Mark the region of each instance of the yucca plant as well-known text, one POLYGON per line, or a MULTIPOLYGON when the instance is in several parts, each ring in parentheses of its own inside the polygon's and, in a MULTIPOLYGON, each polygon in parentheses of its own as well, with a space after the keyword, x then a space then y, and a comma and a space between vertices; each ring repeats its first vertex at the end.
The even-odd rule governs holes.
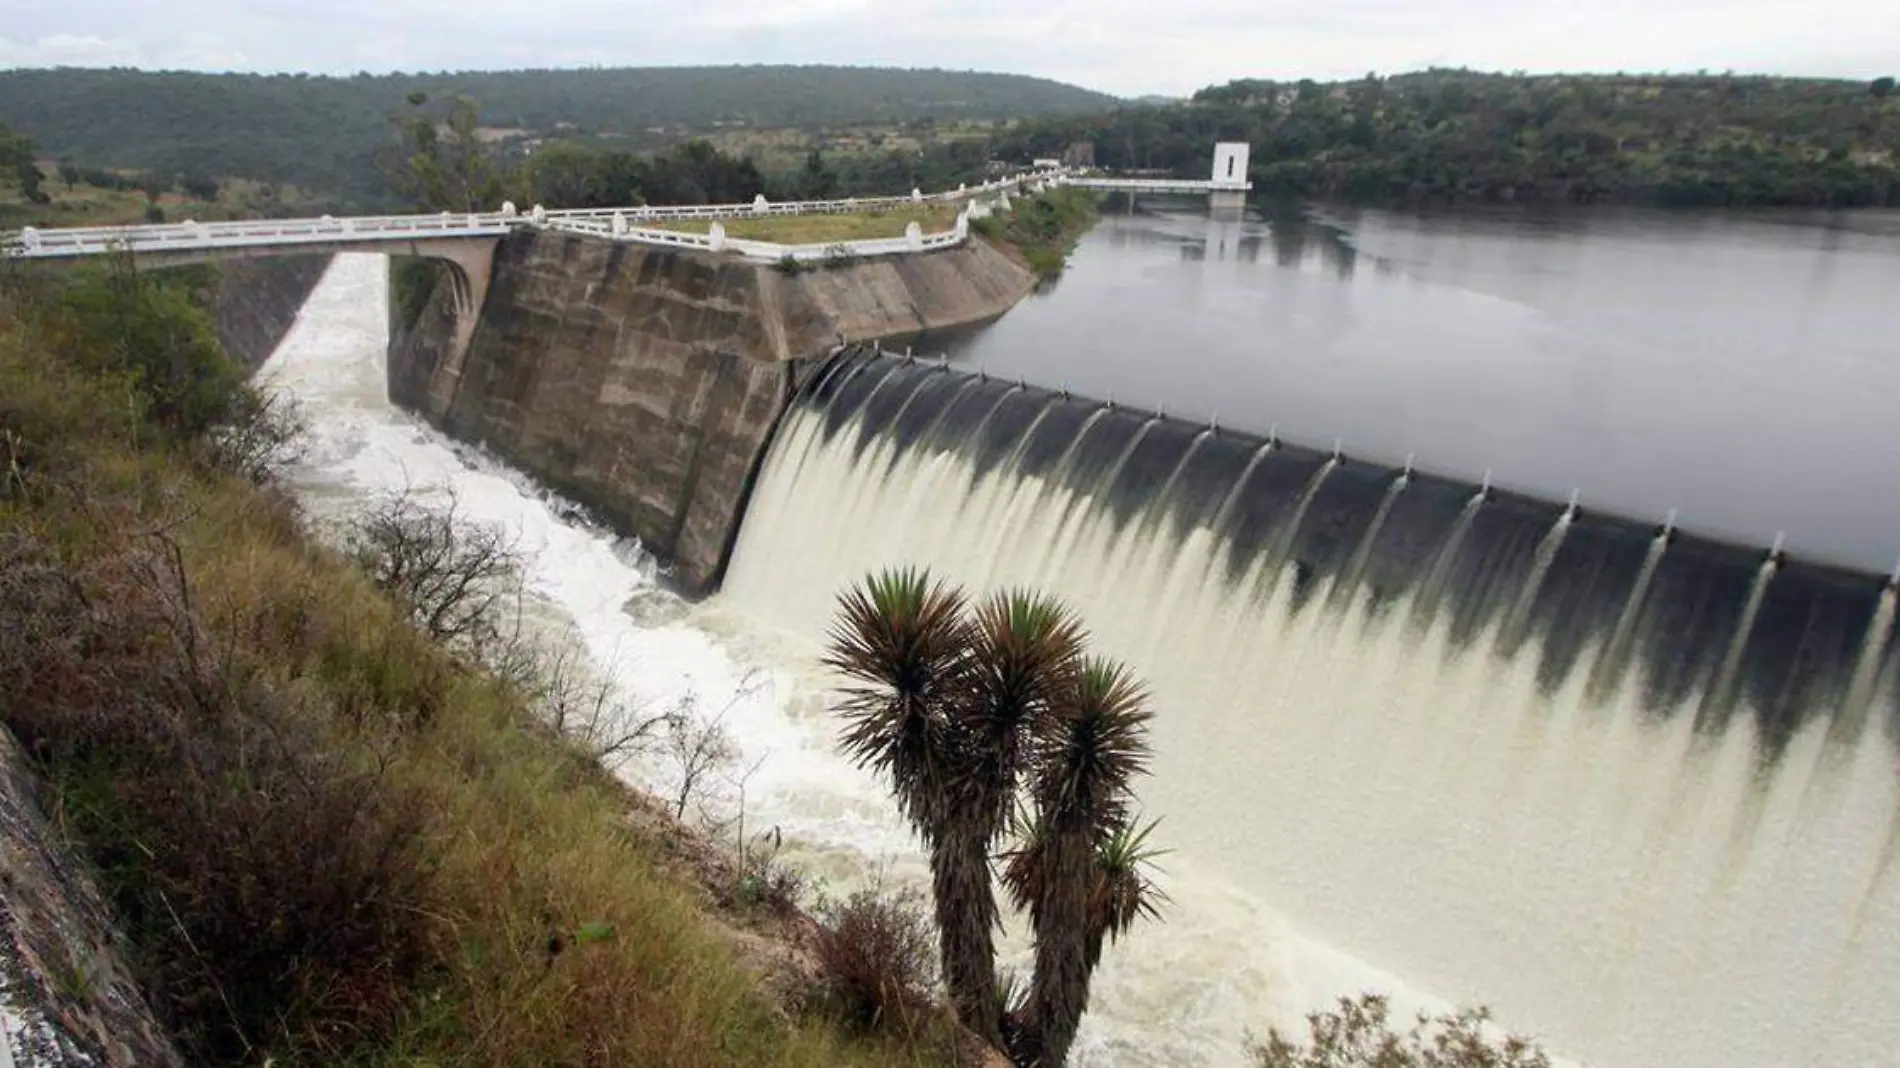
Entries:
POLYGON ((981 1015, 965 1018, 966 1025, 993 1042, 1002 1042, 994 974, 994 935, 1001 923, 991 878, 990 857, 1001 845, 1015 807, 1019 783, 1038 732, 1046 727, 1061 696, 1070 690, 1083 643, 1083 631, 1072 615, 1054 600, 1021 590, 996 594, 976 608, 972 622, 970 668, 961 698, 953 703, 952 714, 959 745, 954 777, 949 786, 953 813, 949 829, 947 866, 957 872, 956 905, 950 912, 962 930, 954 940, 968 958, 944 967, 970 975, 986 994, 981 1015))
POLYGON ((1025 591, 1004 591, 971 608, 963 594, 916 569, 875 574, 844 594, 825 663, 844 674, 842 748, 856 763, 888 777, 900 807, 928 847, 943 974, 960 1020, 980 1037, 1008 1048, 1019 1063, 1059 1064, 1073 1041, 1102 944, 1154 909, 1157 897, 1141 869, 1150 856, 1145 830, 1132 831, 1130 781, 1146 770, 1148 710, 1141 689, 1121 666, 1083 658, 1083 627, 1059 602, 1025 591), (994 954, 999 918, 990 859, 1013 832, 1024 842, 1010 858, 1005 880, 1036 928, 1035 978, 1020 999, 999 990, 994 954), (1026 792, 1033 814, 1013 821, 1026 792))
POLYGON ((1091 974, 1100 961, 1105 943, 1115 941, 1142 919, 1159 920, 1161 907, 1170 899, 1154 884, 1149 873, 1156 868, 1155 860, 1166 852, 1148 842, 1159 821, 1142 822, 1132 817, 1129 822, 1115 829, 1097 845, 1087 908, 1087 965, 1091 974))
POLYGON ((1028 788, 1034 810, 1021 848, 1009 857, 1003 878, 1017 904, 1029 913, 1035 933, 1036 962, 1032 984, 1018 1026, 1011 1028, 1019 1044, 1012 1053, 1021 1064, 1063 1065, 1087 1004, 1088 989, 1104 938, 1116 936, 1156 906, 1140 866, 1148 856, 1140 840, 1130 846, 1132 781, 1147 770, 1147 725, 1152 716, 1141 688, 1121 664, 1092 659, 1079 664, 1055 705, 1050 721, 1035 737, 1028 788))
POLYGON ((958 737, 953 710, 970 692, 972 632, 962 592, 932 580, 926 572, 909 568, 872 575, 843 595, 825 663, 848 678, 839 708, 845 724, 840 746, 857 764, 886 776, 900 808, 926 845, 932 874, 934 909, 945 981, 960 1019, 986 1039, 997 1041, 992 928, 996 919, 993 900, 986 913, 970 899, 990 898, 987 867, 971 872, 952 786, 960 775, 962 739, 958 737))

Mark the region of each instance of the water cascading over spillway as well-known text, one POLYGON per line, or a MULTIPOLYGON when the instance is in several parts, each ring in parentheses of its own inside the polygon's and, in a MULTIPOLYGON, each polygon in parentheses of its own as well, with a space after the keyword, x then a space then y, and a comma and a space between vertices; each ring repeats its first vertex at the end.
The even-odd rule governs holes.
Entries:
MULTIPOLYGON (((1168 864, 1262 899, 1329 943, 1454 1003, 1483 1003, 1589 1065, 1683 1068, 1885 1063, 1900 1046, 1900 857, 1893 590, 1882 580, 1540 501, 895 358, 848 352, 813 372, 781 425, 753 496, 725 584, 724 600, 804 634, 823 634, 840 589, 876 567, 920 563, 977 591, 1024 584, 1057 594, 1081 612, 1103 650, 1131 662, 1155 693, 1157 772, 1142 793, 1175 853, 1168 864)), ((1167 923, 1188 939, 1199 919, 1178 908, 1167 923)))

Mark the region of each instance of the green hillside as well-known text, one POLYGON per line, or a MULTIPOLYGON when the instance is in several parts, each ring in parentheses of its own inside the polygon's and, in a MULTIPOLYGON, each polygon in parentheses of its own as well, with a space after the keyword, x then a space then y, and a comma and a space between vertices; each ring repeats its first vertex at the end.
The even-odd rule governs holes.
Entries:
POLYGON ((1025 159, 1088 140, 1100 165, 1205 174, 1215 140, 1245 140, 1252 144, 1252 175, 1258 189, 1281 194, 1363 200, 1629 202, 1681 205, 1780 205, 1847 206, 1900 204, 1900 97, 1892 77, 1865 81, 1725 75, 1530 75, 1436 70, 1332 83, 1244 80, 1202 90, 1182 106, 1122 108, 1091 115, 1056 117, 1018 125, 994 146, 1003 157, 1025 159))
POLYGON ((1117 103, 1111 96, 1048 80, 1017 75, 938 70, 804 66, 750 66, 475 72, 338 77, 69 69, 0 71, 0 121, 31 137, 47 156, 72 157, 88 164, 172 172, 209 172, 293 183, 308 188, 360 194, 381 192, 374 160, 391 143, 387 119, 412 93, 468 95, 481 103, 483 124, 497 132, 607 137, 637 148, 657 147, 690 133, 725 129, 897 124, 924 119, 946 122, 1060 115, 1102 110, 1117 103))

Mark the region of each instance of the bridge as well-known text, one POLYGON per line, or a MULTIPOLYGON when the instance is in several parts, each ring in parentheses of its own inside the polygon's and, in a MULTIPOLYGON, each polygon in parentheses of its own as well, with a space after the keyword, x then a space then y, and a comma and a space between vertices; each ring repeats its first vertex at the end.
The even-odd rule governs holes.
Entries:
POLYGON ((874 197, 774 203, 761 196, 748 203, 550 210, 537 206, 524 214, 508 203, 496 212, 276 219, 26 230, 0 236, 0 257, 54 260, 126 252, 140 263, 156 266, 265 255, 350 251, 379 252, 455 260, 464 259, 447 251, 445 242, 494 241, 518 228, 545 229, 640 243, 730 251, 758 260, 802 259, 841 255, 857 257, 930 250, 967 237, 966 222, 939 234, 863 240, 808 246, 725 239, 722 220, 790 215, 866 213, 894 213, 908 207, 947 202, 965 203, 965 216, 1026 187, 1038 189, 1067 177, 1067 172, 1033 172, 932 195, 915 190, 907 197, 874 197), (698 234, 640 224, 682 220, 713 220, 709 233, 698 234))
POLYGON ((1240 142, 1224 142, 1217 144, 1210 178, 1204 180, 1168 178, 1153 179, 1121 178, 1088 174, 1061 176, 1058 180, 1064 184, 1082 188, 1133 193, 1209 195, 1218 204, 1239 202, 1253 186, 1247 176, 1250 146, 1240 142))
POLYGON ((1067 176, 1061 171, 1025 173, 933 195, 914 190, 909 196, 773 203, 761 196, 748 203, 663 207, 549 210, 537 205, 525 214, 509 203, 492 212, 274 219, 26 230, 0 236, 0 258, 57 261, 126 253, 140 266, 159 267, 276 255, 361 252, 432 259, 448 264, 456 322, 451 360, 465 354, 487 296, 496 245, 517 228, 566 232, 600 239, 731 254, 762 262, 851 259, 925 252, 966 242, 971 218, 987 214, 993 204, 1007 204, 1009 193, 1042 188, 1067 176), (913 221, 901 237, 793 245, 727 238, 723 220, 788 215, 894 212, 946 201, 965 205, 951 229, 928 235, 913 221), (705 234, 642 224, 678 220, 712 220, 705 234))
POLYGON ((537 205, 524 214, 511 203, 491 212, 273 219, 50 229, 29 228, 0 236, 0 259, 58 261, 125 253, 141 266, 158 267, 276 255, 364 252, 431 259, 448 264, 456 326, 449 362, 456 367, 465 355, 489 290, 495 250, 501 239, 519 228, 563 232, 606 240, 737 255, 756 262, 804 262, 900 255, 953 247, 967 241, 971 221, 1008 206, 1010 196, 1058 185, 1133 192, 1203 193, 1237 202, 1248 189, 1246 143, 1218 144, 1210 180, 1128 179, 1092 175, 1065 168, 1045 166, 978 185, 927 195, 914 188, 908 196, 772 203, 761 195, 748 203, 665 207, 645 206, 552 210, 537 205), (804 244, 785 244, 728 237, 725 221, 785 215, 892 213, 933 203, 962 204, 952 228, 926 235, 913 220, 901 237, 804 244), (705 234, 650 224, 683 220, 709 220, 705 234))

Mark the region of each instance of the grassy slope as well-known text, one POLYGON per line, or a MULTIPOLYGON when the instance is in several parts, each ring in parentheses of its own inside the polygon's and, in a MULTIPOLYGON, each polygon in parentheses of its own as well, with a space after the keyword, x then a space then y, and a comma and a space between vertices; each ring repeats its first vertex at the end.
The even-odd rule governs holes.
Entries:
POLYGON ((1099 218, 1099 195, 1081 189, 1062 187, 1015 202, 1010 210, 973 222, 977 233, 1003 247, 1043 279, 1052 279, 1060 275, 1066 265, 1067 256, 1081 237, 1099 218))
MULTIPOLYGON (((1 597, 0 631, 0 720, 39 742, 60 820, 100 864, 147 977, 208 971, 217 997, 186 1003, 182 984, 152 981, 158 1005, 176 1022, 221 1018, 216 1001, 246 1005, 248 994, 218 961, 190 960, 169 935, 190 928, 203 938, 228 920, 272 930, 270 916, 200 915, 193 910, 200 872, 172 873, 179 917, 140 917, 133 908, 153 870, 191 851, 207 827, 268 848, 280 825, 228 828, 124 807, 139 770, 136 709, 154 709, 160 723, 194 723, 165 679, 203 676, 267 713, 262 726, 326 748, 317 773, 358 776, 371 817, 416 821, 415 847, 404 853, 402 936, 418 942, 422 956, 385 1003, 364 992, 373 980, 296 992, 274 1033, 249 1032, 250 1053, 204 1058, 203 1062, 395 1065, 846 1065, 934 1063, 913 1050, 851 1042, 822 1020, 788 1020, 766 1000, 685 882, 656 868, 656 837, 631 820, 624 788, 533 723, 520 696, 490 677, 455 665, 349 563, 309 540, 285 497, 215 473, 154 431, 129 383, 71 348, 75 333, 37 311, 16 285, 0 278, 0 564, 0 579, 29 573, 20 560, 37 560, 82 592, 98 634, 68 660, 49 659, 62 631, 37 629, 19 587, 1 597), (179 669, 163 621, 177 621, 177 602, 158 595, 141 565, 164 543, 174 543, 208 668, 179 669), (75 711, 99 680, 111 683, 108 706, 128 713, 89 719, 75 711), (10 665, 61 663, 71 680, 38 670, 29 690, 6 677, 10 665), (581 945, 573 936, 592 925, 613 935, 581 945)), ((395 966, 378 959, 357 978, 387 976, 395 966)), ((294 863, 302 850, 295 840, 278 843, 294 863)), ((239 903, 265 896, 247 881, 239 903)))
MULTIPOLYGON (((144 192, 96 187, 80 182, 69 188, 57 178, 55 164, 43 161, 40 169, 49 176, 41 188, 51 199, 47 204, 27 203, 17 184, 0 179, 0 231, 30 226, 45 228, 145 224, 148 201, 144 192)), ((268 200, 260 194, 259 183, 236 180, 228 181, 215 203, 194 199, 172 191, 161 194, 157 201, 167 221, 181 222, 187 219, 206 221, 249 217, 264 213, 266 208, 279 204, 294 207, 298 196, 296 190, 283 190, 276 199, 268 200)))
MULTIPOLYGON (((801 244, 897 237, 903 236, 908 222, 917 221, 925 234, 940 233, 954 227, 959 206, 931 202, 913 209, 855 214, 774 216, 723 220, 727 237, 790 244, 801 244)), ((652 227, 701 234, 709 232, 711 220, 673 220, 651 223, 652 227)))

